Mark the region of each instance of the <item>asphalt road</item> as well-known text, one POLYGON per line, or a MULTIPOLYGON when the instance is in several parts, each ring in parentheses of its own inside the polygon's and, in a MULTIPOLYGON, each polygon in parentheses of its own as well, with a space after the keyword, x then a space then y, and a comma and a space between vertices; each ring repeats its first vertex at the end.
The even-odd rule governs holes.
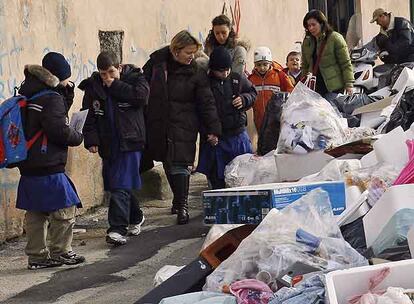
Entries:
POLYGON ((74 241, 74 250, 83 255, 87 258, 87 263, 79 266, 65 266, 61 268, 30 271, 26 269, 26 258, 23 251, 25 242, 21 239, 0 251, 0 300, 5 300, 1 303, 133 303, 153 288, 154 275, 163 265, 186 265, 196 258, 209 228, 202 224, 200 191, 206 188, 204 179, 197 177, 192 177, 192 183, 190 201, 192 219, 189 224, 180 226, 174 224, 176 218, 169 214, 169 205, 164 202, 147 202, 144 211, 147 215, 144 230, 139 236, 130 238, 126 246, 110 247, 105 243, 104 238, 106 225, 105 207, 85 219, 79 219, 78 228, 84 228, 88 231, 77 236, 74 241))

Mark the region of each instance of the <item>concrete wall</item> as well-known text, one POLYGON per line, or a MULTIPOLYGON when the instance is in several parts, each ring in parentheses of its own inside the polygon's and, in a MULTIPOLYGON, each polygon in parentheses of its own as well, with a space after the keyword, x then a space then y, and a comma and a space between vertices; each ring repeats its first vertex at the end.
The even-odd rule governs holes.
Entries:
MULTIPOLYGON (((234 0, 198 0, 194 1, 180 0, 137 0, 133 1, 119 0, 44 0, 40 1, 28 0, 0 0, 0 101, 12 95, 14 87, 23 80, 23 66, 28 63, 39 63, 44 54, 51 50, 62 52, 72 65, 72 80, 78 83, 96 69, 95 59, 99 51, 98 30, 123 30, 125 34, 123 48, 124 62, 142 66, 152 51, 168 43, 175 33, 183 29, 188 29, 203 41, 207 36, 212 18, 220 13, 224 3, 234 6, 234 0)), ((241 19, 240 28, 241 38, 250 40, 252 48, 263 45, 270 47, 276 60, 284 65, 286 53, 298 47, 294 43, 303 39, 302 19, 308 9, 307 0, 290 1, 286 0, 241 0, 241 19)), ((103 195, 100 173, 100 160, 80 147, 70 149, 67 171, 75 183, 81 198, 86 209, 101 203, 103 195)), ((18 176, 17 170, 0 170, 0 241, 18 236, 22 233, 23 212, 14 208, 18 176)), ((364 37, 376 32, 376 27, 368 23, 373 9, 379 5, 387 9, 391 7, 394 13, 409 16, 408 1, 404 0, 372 1, 360 0, 363 4, 359 3, 363 16, 364 37)), ((81 95, 78 90, 73 110, 79 110, 81 102, 81 95)), ((252 68, 252 54, 250 50, 248 69, 252 68)))

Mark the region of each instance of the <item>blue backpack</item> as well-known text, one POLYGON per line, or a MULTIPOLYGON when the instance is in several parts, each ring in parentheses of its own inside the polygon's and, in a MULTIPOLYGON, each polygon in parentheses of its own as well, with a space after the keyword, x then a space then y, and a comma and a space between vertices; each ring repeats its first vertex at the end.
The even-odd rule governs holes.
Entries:
POLYGON ((51 90, 43 90, 28 99, 22 95, 13 96, 0 104, 0 168, 11 167, 15 164, 26 159, 28 151, 39 138, 43 135, 42 146, 42 152, 46 154, 47 144, 47 137, 43 134, 43 130, 39 130, 31 139, 27 140, 24 134, 24 118, 26 114, 26 111, 32 100, 45 95, 60 94, 51 90))

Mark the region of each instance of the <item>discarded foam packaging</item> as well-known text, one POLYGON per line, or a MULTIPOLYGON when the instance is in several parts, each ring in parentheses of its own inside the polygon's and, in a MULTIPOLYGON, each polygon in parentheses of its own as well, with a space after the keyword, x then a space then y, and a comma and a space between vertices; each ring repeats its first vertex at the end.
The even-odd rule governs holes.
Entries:
POLYGON ((342 226, 346 225, 367 214, 370 209, 371 208, 367 202, 368 191, 364 191, 366 192, 362 193, 353 205, 348 207, 348 204, 344 212, 340 214, 337 218, 337 222, 339 226, 342 226))
POLYGON ((398 211, 405 208, 414 209, 414 184, 407 184, 403 185, 397 185, 389 187, 372 208, 365 216, 363 220, 366 242, 368 248, 372 245, 394 214, 398 211))
POLYGON ((409 89, 413 88, 414 84, 414 71, 411 69, 405 67, 401 72, 398 78, 394 84, 392 88, 392 90, 397 90, 398 92, 405 91, 406 91, 406 88, 409 89))
POLYGON ((339 215, 346 209, 345 185, 343 181, 331 181, 327 182, 308 182, 286 183, 277 183, 222 189, 203 191, 204 224, 258 224, 269 212, 271 208, 282 209, 295 201, 312 190, 318 188, 325 190, 328 193, 334 215, 339 215))
POLYGON ((359 199, 362 193, 359 188, 358 186, 353 185, 351 186, 346 187, 345 191, 346 197, 346 209, 348 209, 355 205, 359 199))
POLYGON ((375 151, 371 151, 371 152, 363 156, 360 161, 361 161, 361 167, 364 168, 370 167, 376 165, 378 162, 376 156, 375 151))
POLYGON ((408 128, 405 132, 408 140, 409 139, 414 139, 414 123, 412 123, 412 124, 409 129, 408 128))
POLYGON ((348 300, 355 296, 362 295, 368 292, 369 290, 371 278, 375 277, 380 271, 387 267, 390 269, 390 273, 374 290, 383 290, 389 287, 400 287, 406 289, 410 289, 414 288, 414 260, 404 260, 402 261, 386 263, 375 265, 352 268, 344 270, 339 270, 331 272, 326 275, 326 295, 330 304, 349 304, 348 300))
POLYGON ((279 176, 281 182, 286 182, 296 181, 304 177, 318 172, 334 158, 327 154, 322 151, 316 151, 303 154, 279 154, 275 152, 274 156, 275 156, 276 165, 279 176))
POLYGON ((360 127, 367 127, 374 128, 378 127, 381 123, 385 121, 385 117, 381 117, 381 112, 392 103, 394 96, 388 96, 383 99, 378 101, 358 108, 353 111, 352 115, 356 115, 361 114, 361 118, 360 127))
POLYGON ((371 96, 378 96, 387 97, 391 95, 391 88, 390 86, 386 86, 368 95, 371 96))
POLYGON ((407 236, 409 248, 410 250, 411 256, 414 260, 414 223, 413 225, 410 229, 407 236))
POLYGON ((408 151, 406 143, 407 137, 401 126, 400 126, 387 133, 380 137, 373 145, 376 157, 378 162, 391 164, 397 168, 402 168, 408 161, 408 151))

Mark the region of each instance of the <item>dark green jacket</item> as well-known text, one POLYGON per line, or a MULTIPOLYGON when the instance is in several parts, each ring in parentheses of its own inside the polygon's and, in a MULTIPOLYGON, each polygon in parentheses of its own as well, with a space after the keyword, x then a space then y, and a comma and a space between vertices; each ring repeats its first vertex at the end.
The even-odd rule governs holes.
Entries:
MULTIPOLYGON (((334 31, 329 36, 322 55, 319 66, 319 69, 324 80, 326 87, 330 92, 343 89, 346 87, 352 87, 354 80, 353 71, 347 45, 342 35, 334 31)), ((305 36, 302 46, 302 70, 304 75, 313 70, 313 54, 315 47, 315 41, 317 45, 318 51, 322 41, 325 37, 325 33, 316 39, 309 35, 305 36)))

